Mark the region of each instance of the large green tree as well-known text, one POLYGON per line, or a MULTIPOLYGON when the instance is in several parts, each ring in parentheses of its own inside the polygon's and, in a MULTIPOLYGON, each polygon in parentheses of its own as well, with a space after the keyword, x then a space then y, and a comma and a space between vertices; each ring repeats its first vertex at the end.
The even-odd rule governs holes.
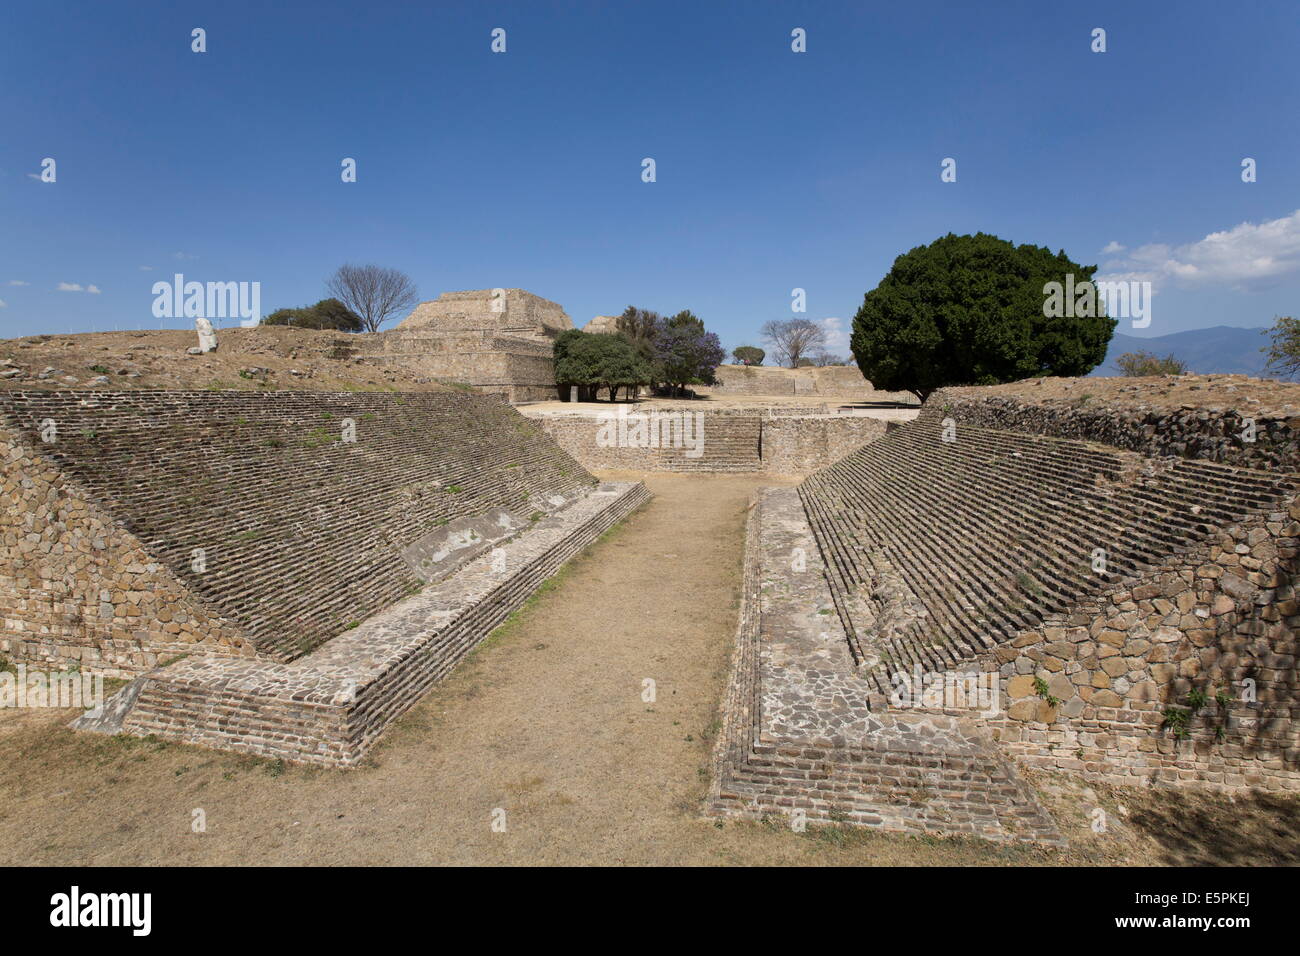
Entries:
POLYGON ((340 301, 332 297, 318 301, 315 305, 301 308, 284 308, 276 310, 263 318, 260 324, 269 325, 289 325, 302 328, 327 329, 351 332, 360 332, 363 327, 363 320, 340 301))
POLYGON ((578 330, 567 330, 557 337, 554 348, 556 383, 564 387, 575 385, 585 389, 609 388, 611 402, 615 400, 619 388, 648 384, 652 377, 652 369, 628 340, 617 334, 586 333, 578 330))
POLYGON ((1081 376, 1102 362, 1116 322, 1105 315, 1104 303, 1097 298, 1091 315, 1047 316, 1045 285, 1050 282, 1066 283, 1069 275, 1075 288, 1092 279, 1097 267, 1077 265, 1062 252, 1054 254, 1046 247, 1014 244, 989 234, 949 235, 899 256, 879 286, 867 293, 853 321, 851 347, 862 373, 878 389, 910 391, 923 400, 936 389, 951 385, 992 384, 1043 375, 1081 376))

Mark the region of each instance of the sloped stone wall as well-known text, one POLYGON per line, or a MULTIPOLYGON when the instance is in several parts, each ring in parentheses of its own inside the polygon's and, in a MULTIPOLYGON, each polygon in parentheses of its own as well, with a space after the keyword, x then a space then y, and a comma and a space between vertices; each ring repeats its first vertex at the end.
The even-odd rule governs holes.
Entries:
POLYGON ((197 656, 151 672, 123 692, 124 706, 108 708, 117 715, 117 727, 78 722, 79 728, 147 735, 276 758, 336 766, 354 765, 388 726, 526 600, 559 567, 650 498, 640 483, 605 484, 549 517, 525 527, 491 553, 479 555, 445 579, 398 603, 307 655, 287 664, 263 659, 237 662, 197 656))
POLYGON ((892 678, 924 673, 951 679, 966 673, 995 673, 1000 697, 999 713, 978 717, 1007 753, 1032 766, 1077 772, 1113 782, 1300 790, 1300 704, 1296 638, 1300 617, 1295 578, 1300 559, 1300 501, 1295 474, 1273 465, 1291 462, 1285 434, 1261 426, 1277 440, 1252 448, 1222 433, 1238 423, 1218 411, 1164 419, 1165 435, 1143 417, 1113 427, 1100 418, 999 400, 947 403, 940 394, 916 422, 806 481, 800 489, 827 562, 828 578, 862 673, 892 678), (1076 433, 1075 439, 1043 437, 1037 429, 1076 433), (1101 447, 1101 437, 1140 453, 1101 447))
POLYGON ((1297 670, 1297 632, 1300 627, 1296 588, 1300 559, 1300 499, 1293 499, 1283 508, 1222 530, 1180 562, 1156 569, 1134 586, 1122 586, 1075 610, 1069 617, 1023 633, 980 664, 983 669, 997 669, 1003 679, 1005 716, 994 723, 1004 748, 1028 764, 1084 773, 1119 783, 1152 781, 1172 785, 1188 781, 1228 790, 1247 788, 1300 790, 1300 681, 1297 670))
POLYGON ((123 676, 156 666, 160 661, 201 648, 206 653, 251 655, 254 643, 238 625, 213 613, 128 531, 124 530, 89 494, 77 487, 51 458, 42 454, 11 427, 0 426, 0 631, 0 652, 15 660, 62 669, 74 666, 112 676, 123 676))
MULTIPOLYGON (((113 533, 98 537, 71 520, 77 540, 114 542, 128 533, 149 559, 130 566, 160 566, 208 609, 207 617, 231 622, 233 633, 195 638, 210 643, 228 642, 278 660, 292 660, 412 592, 423 582, 402 557, 405 548, 456 519, 503 508, 523 520, 550 513, 594 486, 594 479, 536 426, 501 401, 462 393, 144 392, 10 392, 0 396, 0 417, 68 483, 97 503, 113 533)), ((26 500, 20 477, 6 508, 39 506, 26 500)), ((25 627, 48 627, 48 613, 34 610, 25 627)), ((88 592, 99 588, 101 568, 82 582, 88 592)), ((149 643, 157 636, 142 628, 136 643, 149 643)))

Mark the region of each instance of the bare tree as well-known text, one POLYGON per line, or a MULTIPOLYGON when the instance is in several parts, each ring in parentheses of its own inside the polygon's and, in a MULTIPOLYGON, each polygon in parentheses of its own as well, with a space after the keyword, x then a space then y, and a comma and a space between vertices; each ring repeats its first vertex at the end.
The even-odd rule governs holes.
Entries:
POLYGON ((815 321, 804 318, 794 318, 787 320, 770 320, 763 325, 761 331, 763 337, 772 347, 777 364, 797 367, 801 359, 807 358, 816 351, 824 350, 826 342, 826 333, 824 328, 815 321))
POLYGON ((397 270, 371 265, 356 266, 345 263, 326 282, 328 290, 361 318, 365 332, 376 332, 383 323, 395 315, 410 309, 418 300, 417 290, 408 276, 397 270))

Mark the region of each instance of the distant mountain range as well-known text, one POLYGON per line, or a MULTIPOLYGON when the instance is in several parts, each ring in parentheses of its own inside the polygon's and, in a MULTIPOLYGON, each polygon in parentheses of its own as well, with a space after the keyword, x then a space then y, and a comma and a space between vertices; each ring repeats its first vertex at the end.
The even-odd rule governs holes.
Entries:
POLYGON ((1260 350, 1270 342, 1264 328, 1241 328, 1226 326, 1178 332, 1156 337, 1142 338, 1115 332, 1109 345, 1105 361, 1090 374, 1094 376, 1117 376, 1121 374, 1114 360, 1126 352, 1146 351, 1160 357, 1171 355, 1187 364, 1192 373, 1236 373, 1259 377, 1265 374, 1265 355, 1260 350))

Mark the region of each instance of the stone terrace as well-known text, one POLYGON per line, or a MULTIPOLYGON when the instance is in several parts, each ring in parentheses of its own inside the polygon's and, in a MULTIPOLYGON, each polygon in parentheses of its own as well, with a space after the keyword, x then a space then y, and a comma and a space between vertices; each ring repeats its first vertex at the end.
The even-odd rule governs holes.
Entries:
POLYGON ((1251 513, 1274 509, 1288 491, 1288 481, 1277 476, 1177 458, 1154 459, 1097 445, 959 424, 952 441, 944 441, 942 422, 933 415, 898 429, 807 480, 799 489, 827 562, 832 591, 857 662, 884 693, 892 671, 919 666, 927 672, 955 667, 1123 581, 1133 581, 1251 513), (1093 551, 1105 551, 1106 573, 1093 571, 1093 551))
MULTIPOLYGON (((39 510, 62 498, 85 499, 115 524, 110 532, 85 536, 86 551, 111 546, 116 535, 139 542, 145 554, 129 560, 143 573, 156 560, 210 613, 263 656, 290 661, 421 587, 425 579, 408 549, 444 536, 462 519, 501 510, 523 521, 553 512, 590 491, 596 481, 536 427, 499 400, 460 393, 140 392, 10 392, 0 395, 0 416, 25 449, 14 451, 29 477, 51 462, 52 498, 29 504, 39 510), (355 427, 355 441, 343 440, 347 421, 355 427)), ((6 579, 7 630, 26 627, 14 608, 35 607, 43 601, 69 608, 73 629, 90 626, 104 607, 130 607, 127 593, 100 595, 105 583, 80 574, 42 585, 20 572, 6 579)), ((57 562, 68 542, 24 543, 46 529, 11 511, 16 533, 6 539, 6 568, 57 562), (29 546, 41 551, 24 557, 17 552, 29 546)), ((31 621, 30 631, 48 634, 47 621, 31 621)), ((16 497, 21 484, 6 487, 16 497)))
POLYGON ((769 489, 760 495, 748 521, 740 626, 707 808, 713 813, 754 818, 799 812, 814 823, 839 821, 900 832, 975 835, 991 839, 1060 843, 1056 827, 991 739, 971 721, 939 713, 887 711, 868 702, 874 687, 856 671, 844 632, 834 611, 817 545, 794 489, 769 489))
POLYGON ((355 765, 386 726, 441 678, 563 564, 649 498, 641 483, 605 484, 463 564, 455 572, 291 663, 195 656, 149 673, 129 685, 103 718, 80 718, 74 726, 104 732, 124 731, 303 762, 340 766, 355 765))

